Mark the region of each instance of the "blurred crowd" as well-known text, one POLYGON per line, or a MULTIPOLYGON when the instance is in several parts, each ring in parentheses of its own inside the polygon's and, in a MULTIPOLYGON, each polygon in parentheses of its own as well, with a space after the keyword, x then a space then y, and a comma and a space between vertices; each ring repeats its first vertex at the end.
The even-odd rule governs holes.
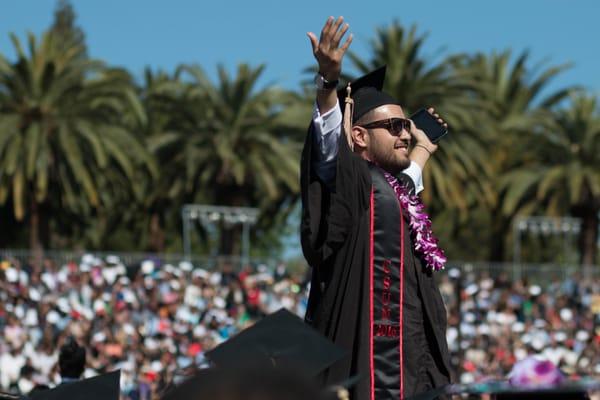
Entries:
POLYGON ((592 279, 585 279, 578 274, 566 278, 555 277, 543 286, 525 279, 511 280, 506 272, 493 277, 487 274, 460 274, 458 270, 451 270, 441 276, 440 290, 447 306, 449 327, 447 333, 448 343, 456 365, 459 380, 463 383, 479 382, 489 378, 498 379, 505 378, 516 361, 523 360, 526 356, 535 355, 548 360, 560 368, 563 373, 573 380, 588 377, 600 378, 600 282, 592 279))
POLYGON ((150 259, 133 266, 125 265, 116 255, 102 259, 86 254, 79 261, 58 265, 47 258, 39 268, 14 259, 0 259, 0 390, 27 393, 37 385, 53 386, 61 382, 58 367, 58 350, 71 336, 87 348, 87 363, 83 378, 120 368, 123 399, 140 400, 152 399, 170 383, 182 378, 190 367, 201 367, 206 364, 204 353, 265 315, 284 307, 300 315, 304 315, 306 298, 300 279, 290 276, 283 264, 272 270, 263 265, 236 271, 227 263, 212 271, 195 267, 190 263, 164 264, 159 260, 150 259))
MULTIPOLYGON (((57 364, 59 347, 73 339, 87 348, 86 377, 121 368, 121 389, 124 400, 151 400, 170 383, 182 379, 191 369, 206 366, 205 352, 266 315, 284 307, 302 317, 306 311, 306 275, 291 276, 283 263, 275 268, 258 265, 238 270, 227 264, 209 270, 185 261, 175 264, 166 264, 157 259, 149 259, 134 265, 126 265, 115 255, 103 259, 87 254, 79 260, 60 265, 47 258, 39 267, 13 258, 0 259, 0 390, 25 393, 40 385, 53 386, 61 382, 57 364)), ((505 377, 515 362, 531 354, 540 354, 553 362, 571 377, 590 376, 600 378, 600 283, 574 275, 567 279, 557 279, 543 287, 523 280, 511 281, 506 273, 493 277, 483 274, 458 274, 457 269, 440 273, 440 288, 448 309, 448 341, 460 382, 466 383, 505 377)))

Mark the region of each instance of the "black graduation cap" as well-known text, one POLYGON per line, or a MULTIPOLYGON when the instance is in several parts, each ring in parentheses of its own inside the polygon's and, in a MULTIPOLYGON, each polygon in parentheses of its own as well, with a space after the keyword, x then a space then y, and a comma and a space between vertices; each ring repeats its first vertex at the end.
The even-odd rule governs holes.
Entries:
POLYGON ((383 66, 351 82, 346 86, 337 91, 339 102, 343 112, 345 112, 346 99, 348 92, 348 85, 350 88, 350 96, 353 101, 353 106, 352 123, 355 123, 358 119, 369 111, 380 106, 390 104, 398 104, 397 100, 390 95, 382 91, 384 83, 386 70, 386 66, 383 66))
POLYGON ((120 392, 120 369, 109 373, 86 379, 60 385, 55 388, 49 390, 37 392, 29 396, 33 400, 62 400, 66 399, 73 400, 119 400, 120 392))
POLYGON ((462 384, 448 385, 438 388, 407 398, 407 400, 431 400, 436 399, 440 396, 444 396, 444 398, 464 398, 465 394, 469 396, 468 398, 478 399, 485 395, 490 396, 495 400, 534 400, 582 400, 589 399, 587 393, 590 391, 596 391, 600 390, 600 381, 590 380, 579 382, 566 382, 562 384, 549 387, 533 387, 529 388, 514 386, 505 381, 493 381, 470 384, 462 384))
POLYGON ((315 380, 304 375, 297 374, 295 370, 288 370, 284 368, 252 368, 247 366, 239 368, 211 368, 198 371, 195 375, 176 386, 171 388, 161 396, 161 400, 201 400, 205 399, 220 400, 244 400, 249 399, 278 400, 282 399, 291 400, 330 400, 325 395, 315 380))
POLYGON ((309 376, 315 376, 343 357, 347 352, 331 342, 307 324, 284 308, 262 319, 258 322, 205 354, 219 368, 234 368, 242 367, 294 369, 309 376))

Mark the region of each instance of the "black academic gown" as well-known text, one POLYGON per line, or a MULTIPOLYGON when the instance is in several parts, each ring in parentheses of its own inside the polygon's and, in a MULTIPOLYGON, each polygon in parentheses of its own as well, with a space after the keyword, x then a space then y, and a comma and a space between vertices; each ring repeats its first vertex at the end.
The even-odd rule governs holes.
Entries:
MULTIPOLYGON (((340 137, 336 177, 333 189, 326 187, 319 179, 312 168, 311 155, 314 135, 310 127, 303 151, 301 165, 302 212, 301 237, 303 252, 312 270, 311 287, 306 317, 306 321, 335 343, 346 349, 349 355, 328 369, 322 378, 327 385, 340 383, 358 374, 361 379, 352 389, 352 399, 363 400, 397 399, 411 396, 450 382, 449 354, 445 337, 446 325, 445 307, 432 274, 414 254, 414 248, 406 218, 402 212, 393 191, 386 181, 381 170, 352 153, 347 144, 344 133, 340 137)), ((399 180, 414 190, 412 179, 400 173, 399 180)))

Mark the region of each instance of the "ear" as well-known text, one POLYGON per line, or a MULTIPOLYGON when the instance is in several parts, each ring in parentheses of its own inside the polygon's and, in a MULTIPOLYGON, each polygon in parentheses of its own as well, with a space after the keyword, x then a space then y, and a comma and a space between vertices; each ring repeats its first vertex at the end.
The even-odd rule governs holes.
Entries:
POLYGON ((352 129, 352 134, 351 134, 353 142, 354 142, 355 150, 358 148, 363 150, 367 148, 369 137, 368 130, 360 126, 353 126, 352 129))

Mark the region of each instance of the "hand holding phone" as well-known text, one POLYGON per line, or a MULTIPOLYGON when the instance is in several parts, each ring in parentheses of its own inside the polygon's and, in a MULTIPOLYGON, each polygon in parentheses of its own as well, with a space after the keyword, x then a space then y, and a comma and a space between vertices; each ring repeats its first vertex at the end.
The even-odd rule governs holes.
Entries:
POLYGON ((427 136, 432 143, 436 143, 444 136, 448 133, 447 123, 443 122, 441 124, 438 120, 440 118, 433 115, 427 110, 423 108, 419 110, 411 116, 409 118, 413 121, 417 128, 422 130, 427 136))

